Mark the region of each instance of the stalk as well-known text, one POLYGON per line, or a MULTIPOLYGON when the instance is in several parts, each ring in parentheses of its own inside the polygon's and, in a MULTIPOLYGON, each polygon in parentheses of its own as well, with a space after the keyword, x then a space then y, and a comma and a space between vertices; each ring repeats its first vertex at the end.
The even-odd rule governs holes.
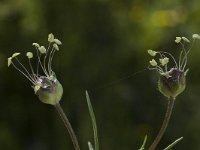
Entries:
POLYGON ((165 132, 169 122, 173 108, 175 99, 174 97, 169 97, 168 100, 168 104, 167 109, 165 114, 165 118, 164 119, 162 125, 158 134, 149 148, 149 150, 155 150, 155 149, 159 143, 161 139, 165 132))
POLYGON ((74 149, 76 150, 80 150, 79 144, 77 138, 71 125, 61 106, 58 102, 56 105, 54 105, 64 124, 64 125, 67 129, 69 133, 74 146, 74 149))

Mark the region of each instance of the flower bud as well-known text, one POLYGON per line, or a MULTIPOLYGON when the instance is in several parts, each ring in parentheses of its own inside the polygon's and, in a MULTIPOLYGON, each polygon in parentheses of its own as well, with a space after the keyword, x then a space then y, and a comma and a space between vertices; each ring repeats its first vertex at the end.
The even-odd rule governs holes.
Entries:
POLYGON ((41 85, 36 92, 36 93, 38 96, 41 102, 42 101, 44 103, 54 105, 58 103, 61 99, 63 94, 63 88, 59 81, 55 78, 53 80, 49 80, 46 76, 41 76, 40 78, 42 82, 41 82, 40 86, 41 85))
POLYGON ((172 97, 174 98, 184 91, 186 85, 186 81, 185 74, 184 72, 177 69, 177 68, 173 68, 168 72, 169 74, 168 76, 161 74, 160 73, 160 77, 158 83, 158 88, 161 93, 165 96, 168 97, 172 97))

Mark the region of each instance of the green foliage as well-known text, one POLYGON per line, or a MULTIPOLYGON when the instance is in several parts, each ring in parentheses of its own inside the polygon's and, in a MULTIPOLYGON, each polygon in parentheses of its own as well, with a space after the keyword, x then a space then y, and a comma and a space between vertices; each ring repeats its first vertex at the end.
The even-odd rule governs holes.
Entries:
POLYGON ((94 150, 93 146, 92 146, 91 142, 88 142, 88 144, 89 150, 94 150))
POLYGON ((147 140, 147 135, 145 135, 145 137, 143 141, 143 143, 140 149, 138 150, 144 150, 145 148, 145 147, 147 140))
MULTIPOLYGON (((89 95, 87 91, 86 92, 86 97, 89 111, 92 122, 93 129, 94 135, 95 149, 95 150, 99 150, 99 144, 98 140, 97 127, 95 116, 91 103, 89 95)), ((91 150, 92 149, 92 145, 90 144, 88 144, 90 149, 91 150)))
POLYGON ((182 137, 180 138, 179 138, 176 140, 171 144, 164 149, 165 150, 171 150, 172 146, 173 147, 183 139, 183 137, 182 137))

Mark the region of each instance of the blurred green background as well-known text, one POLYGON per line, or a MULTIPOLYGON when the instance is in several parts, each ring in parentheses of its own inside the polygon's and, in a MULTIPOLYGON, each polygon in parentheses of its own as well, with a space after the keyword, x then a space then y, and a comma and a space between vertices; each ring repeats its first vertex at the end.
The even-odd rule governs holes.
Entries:
MULTIPOLYGON (((33 42, 37 42, 42 45, 47 44, 47 34, 53 32, 63 43, 53 62, 53 67, 59 80, 64 88, 64 95, 61 103, 73 126, 81 145, 81 149, 87 150, 87 141, 93 138, 92 128, 85 97, 85 89, 89 91, 91 99, 95 112, 98 126, 100 149, 105 150, 133 150, 139 148, 145 135, 149 136, 147 145, 151 144, 161 125, 167 103, 166 98, 157 91, 157 74, 153 71, 145 70, 128 78, 128 76, 146 68, 150 57, 146 54, 147 49, 163 50, 171 52, 177 57, 181 49, 174 42, 175 36, 183 36, 190 37, 194 33, 200 33, 200 2, 196 0, 148 0, 144 1, 134 0, 45 0, 0 0, 0 7, 0 150, 73 150, 72 143, 54 108, 48 105, 42 104, 34 93, 30 83, 12 67, 7 68, 7 58, 13 53, 18 51, 25 55, 26 51, 34 51, 33 42), (119 80, 125 77, 127 79, 119 80)), ((197 41, 190 54, 188 66, 190 70, 187 77, 187 87, 184 93, 178 96, 169 126, 158 148, 162 149, 177 138, 184 137, 181 143, 177 145, 175 149, 186 150, 195 150, 200 149, 200 73, 199 65, 200 45, 197 41)))

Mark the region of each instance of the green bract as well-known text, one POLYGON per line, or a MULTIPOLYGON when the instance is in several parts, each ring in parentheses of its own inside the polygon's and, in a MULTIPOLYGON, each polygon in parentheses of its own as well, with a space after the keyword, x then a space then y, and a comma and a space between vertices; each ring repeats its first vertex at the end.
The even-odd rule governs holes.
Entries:
POLYGON ((36 93, 38 96, 41 102, 46 103, 44 104, 49 104, 54 105, 58 103, 61 99, 63 94, 63 88, 59 81, 57 79, 53 80, 49 80, 47 77, 43 76, 39 78, 43 81, 42 82, 41 85, 37 92, 36 93))
POLYGON ((171 97, 175 98, 176 97, 185 90, 186 84, 186 78, 185 73, 180 71, 180 70, 174 68, 170 71, 168 76, 164 75, 159 75, 158 86, 159 91, 165 96, 167 97, 171 97))

